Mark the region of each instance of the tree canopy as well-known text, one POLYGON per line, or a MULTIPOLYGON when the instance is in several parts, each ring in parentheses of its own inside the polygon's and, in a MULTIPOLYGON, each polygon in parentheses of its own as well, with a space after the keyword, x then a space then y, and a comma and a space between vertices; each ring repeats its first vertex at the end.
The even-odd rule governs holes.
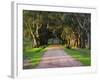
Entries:
POLYGON ((57 12, 41 11, 35 11, 27 10, 23 10, 23 36, 24 42, 23 40, 23 45, 27 47, 27 45, 31 47, 38 47, 46 45, 48 45, 48 43, 49 39, 53 39, 56 38, 60 40, 60 44, 64 44, 68 47, 85 48, 90 48, 91 42, 90 38, 91 34, 91 14, 89 13, 79 13, 63 12, 57 12))

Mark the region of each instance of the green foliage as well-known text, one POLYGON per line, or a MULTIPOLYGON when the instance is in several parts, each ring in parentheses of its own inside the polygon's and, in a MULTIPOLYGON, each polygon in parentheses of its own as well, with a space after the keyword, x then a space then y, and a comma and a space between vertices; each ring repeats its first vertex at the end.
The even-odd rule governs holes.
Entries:
MULTIPOLYGON (((23 10, 23 38, 25 39, 29 39, 29 41, 33 43, 28 46, 30 46, 37 47, 45 45, 48 45, 49 38, 50 39, 55 37, 53 33, 54 31, 55 33, 57 38, 67 45, 71 46, 71 44, 69 43, 77 44, 76 48, 77 47, 84 47, 84 48, 88 45, 89 47, 90 43, 90 37, 91 33, 90 30, 91 24, 90 26, 91 22, 91 15, 88 13, 79 13, 57 12, 41 11, 35 11, 27 10, 23 10)), ((25 40, 24 41, 25 43, 25 40)))
POLYGON ((30 64, 32 65, 24 66, 22 67, 25 69, 30 69, 36 67, 39 63, 40 62, 43 55, 46 50, 46 48, 33 48, 31 49, 26 49, 23 53, 23 60, 28 60, 28 63, 26 64, 30 64))
POLYGON ((84 66, 90 66, 91 64, 91 59, 90 50, 88 49, 70 49, 64 48, 65 52, 70 55, 77 60, 79 60, 83 65, 84 66))
POLYGON ((48 42, 49 45, 51 45, 53 41, 53 39, 49 39, 48 42))

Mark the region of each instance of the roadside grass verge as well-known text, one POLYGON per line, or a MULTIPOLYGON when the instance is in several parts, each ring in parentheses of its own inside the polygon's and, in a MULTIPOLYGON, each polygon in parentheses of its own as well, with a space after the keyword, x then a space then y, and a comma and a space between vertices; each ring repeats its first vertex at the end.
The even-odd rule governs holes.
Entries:
POLYGON ((45 51, 47 51, 47 49, 45 48, 34 48, 30 49, 24 50, 23 55, 23 69, 31 69, 36 67, 39 63, 40 62, 45 51), (26 65, 25 66, 25 64, 26 64, 26 65))
POLYGON ((86 48, 82 49, 83 48, 77 49, 69 49, 64 47, 64 51, 70 55, 77 60, 79 60, 83 65, 84 66, 90 66, 91 64, 91 53, 89 49, 84 49, 86 48))

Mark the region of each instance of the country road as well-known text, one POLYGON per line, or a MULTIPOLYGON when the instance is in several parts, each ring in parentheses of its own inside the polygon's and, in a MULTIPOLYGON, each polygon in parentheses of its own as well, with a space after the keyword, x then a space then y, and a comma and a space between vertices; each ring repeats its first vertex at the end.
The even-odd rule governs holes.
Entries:
POLYGON ((41 61, 37 67, 35 68, 52 68, 65 67, 69 67, 82 66, 82 63, 76 60, 69 55, 65 52, 62 46, 51 46, 53 47, 49 47, 47 51, 45 52, 41 61))

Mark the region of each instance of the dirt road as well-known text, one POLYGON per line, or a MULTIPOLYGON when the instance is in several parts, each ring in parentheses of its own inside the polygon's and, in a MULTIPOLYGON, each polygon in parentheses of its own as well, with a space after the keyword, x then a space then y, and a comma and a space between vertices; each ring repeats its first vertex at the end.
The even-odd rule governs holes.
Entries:
POLYGON ((49 47, 48 49, 49 50, 45 52, 43 57, 40 63, 36 68, 52 68, 65 67, 69 67, 82 66, 82 63, 76 60, 69 55, 65 52, 62 46, 51 46, 53 47, 49 47))

